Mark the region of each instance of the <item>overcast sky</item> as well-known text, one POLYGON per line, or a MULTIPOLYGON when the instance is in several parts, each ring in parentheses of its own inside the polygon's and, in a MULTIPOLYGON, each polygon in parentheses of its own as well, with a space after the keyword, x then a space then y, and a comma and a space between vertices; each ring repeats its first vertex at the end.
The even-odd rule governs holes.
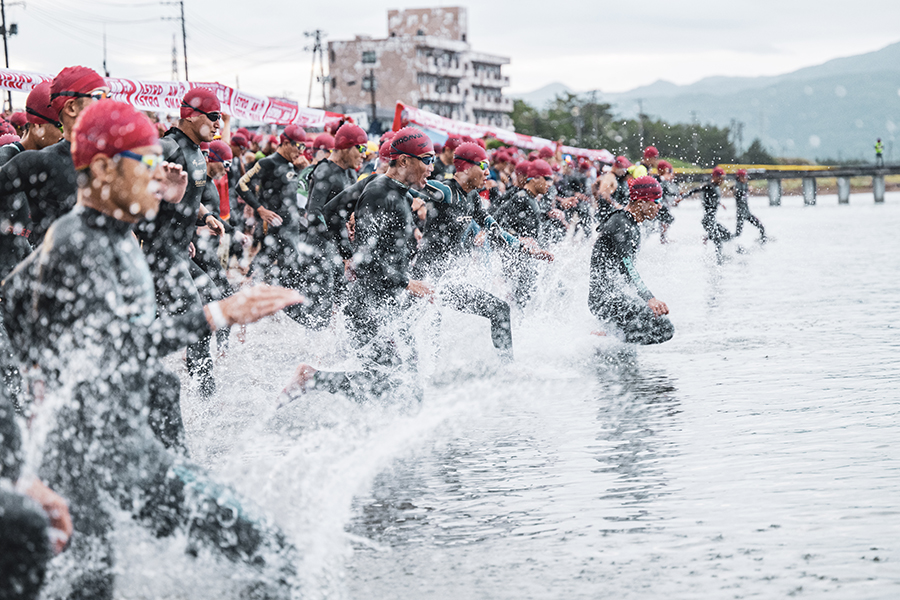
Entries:
MULTIPOLYGON (((443 3, 420 1, 185 0, 189 72, 192 81, 216 81, 262 95, 286 95, 306 104, 310 75, 310 53, 303 50, 311 41, 302 32, 320 28, 330 40, 350 39, 357 33, 385 37, 388 8, 462 5, 469 9, 469 40, 475 50, 511 57, 505 72, 512 78, 508 92, 528 92, 557 80, 576 90, 623 91, 661 79, 684 85, 712 75, 775 75, 835 58, 873 51, 900 40, 900 1, 878 0, 848 3, 804 0, 755 0, 751 2, 688 0, 631 2, 565 1, 494 1, 443 3)), ((27 0, 27 7, 6 5, 7 22, 19 24, 19 35, 9 38, 10 68, 53 74, 72 63, 102 69, 104 28, 107 40, 107 65, 112 77, 158 80, 171 80, 173 34, 177 36, 179 77, 184 79, 180 21, 162 19, 179 16, 178 7, 150 0, 27 0)), ((312 105, 319 106, 315 92, 312 105)))

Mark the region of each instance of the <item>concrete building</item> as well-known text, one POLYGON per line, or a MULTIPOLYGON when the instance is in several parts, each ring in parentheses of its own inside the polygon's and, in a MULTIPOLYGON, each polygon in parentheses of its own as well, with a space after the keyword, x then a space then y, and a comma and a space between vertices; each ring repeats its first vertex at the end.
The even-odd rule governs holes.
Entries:
POLYGON ((452 119, 511 129, 512 100, 503 96, 502 90, 509 85, 509 78, 502 73, 502 66, 509 63, 508 58, 472 51, 467 38, 467 13, 464 7, 388 10, 388 37, 382 40, 358 35, 354 40, 328 42, 331 109, 343 112, 369 111, 372 100, 372 77, 375 82, 375 99, 379 120, 391 120, 396 100, 452 119))

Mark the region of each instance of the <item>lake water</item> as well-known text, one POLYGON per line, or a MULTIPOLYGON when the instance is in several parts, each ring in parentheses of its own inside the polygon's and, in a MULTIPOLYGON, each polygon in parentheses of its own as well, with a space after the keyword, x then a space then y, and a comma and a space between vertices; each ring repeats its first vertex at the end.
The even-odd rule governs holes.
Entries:
MULTIPOLYGON (((524 313, 514 315, 515 364, 503 366, 492 349, 486 321, 445 311, 438 335, 428 334, 435 308, 421 312, 420 340, 426 399, 413 414, 315 393, 276 411, 277 395, 299 361, 338 366, 347 344, 340 332, 308 333, 281 317, 248 328, 247 340, 216 365, 222 396, 207 405, 188 392, 184 408, 193 457, 273 514, 301 551, 304 597, 363 599, 438 598, 725 598, 830 597, 843 599, 900 598, 900 210, 900 194, 888 194, 885 204, 875 205, 870 194, 852 196, 849 207, 826 195, 813 207, 804 207, 800 197, 785 197, 781 207, 769 207, 765 198, 753 198, 750 205, 773 239, 760 246, 751 225, 718 265, 712 247, 703 245, 698 201, 677 207, 669 246, 647 237, 637 265, 648 287, 670 306, 675 339, 657 347, 634 347, 588 334, 599 326, 586 307, 590 245, 567 242, 557 249, 557 262, 542 266, 541 291, 524 313)), ((144 547, 134 543, 123 597, 179 597, 179 569, 142 569, 144 547)), ((222 596, 197 575, 191 598, 222 596)), ((719 220, 733 230, 735 206, 727 201, 719 220)), ((486 270, 484 285, 496 286, 486 270)))

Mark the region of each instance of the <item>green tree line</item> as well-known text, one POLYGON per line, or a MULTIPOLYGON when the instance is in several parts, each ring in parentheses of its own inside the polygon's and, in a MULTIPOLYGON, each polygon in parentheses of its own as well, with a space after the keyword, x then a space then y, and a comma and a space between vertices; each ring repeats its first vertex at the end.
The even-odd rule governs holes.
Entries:
POLYGON ((561 140, 567 145, 585 148, 606 149, 614 154, 637 158, 646 146, 653 145, 660 151, 661 156, 704 167, 709 167, 723 163, 774 164, 776 160, 756 138, 745 151, 738 153, 734 143, 734 137, 728 127, 693 124, 672 124, 643 115, 633 120, 624 120, 613 114, 611 104, 595 102, 570 93, 558 97, 547 109, 539 110, 520 100, 515 100, 511 116, 517 131, 553 140, 561 140))

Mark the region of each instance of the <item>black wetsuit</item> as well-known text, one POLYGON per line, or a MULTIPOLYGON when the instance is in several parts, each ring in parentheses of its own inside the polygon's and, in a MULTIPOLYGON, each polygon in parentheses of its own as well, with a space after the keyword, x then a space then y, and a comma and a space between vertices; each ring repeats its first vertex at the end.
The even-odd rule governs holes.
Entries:
MULTIPOLYGON (((518 237, 530 237, 536 240, 541 239, 543 215, 537 199, 526 189, 522 188, 504 202, 493 215, 503 229, 518 237)), ((525 256, 520 252, 511 252, 507 250, 502 253, 504 272, 509 279, 517 302, 522 307, 530 300, 536 286, 537 272, 532 260, 525 256)))
POLYGON ((71 154, 71 144, 65 139, 53 145, 38 151, 24 151, 11 158, 0 170, 0 204, 7 208, 17 201, 16 196, 24 193, 30 209, 31 231, 29 238, 33 246, 39 244, 51 223, 74 207, 77 189, 76 174, 71 154))
MULTIPOLYGON (((471 223, 475 223, 479 228, 488 230, 494 238, 504 244, 511 244, 518 248, 518 240, 513 236, 500 231, 496 222, 483 208, 481 196, 474 190, 466 194, 455 179, 449 179, 444 186, 449 192, 427 203, 428 211, 425 228, 413 271, 418 280, 430 276, 440 280, 455 260, 468 250, 465 237, 471 223)), ((512 341, 509 304, 491 294, 468 284, 445 283, 437 287, 438 296, 443 304, 455 310, 487 318, 491 323, 491 333, 494 346, 511 359, 512 341)))
POLYGON ((0 147, 0 166, 4 165, 15 156, 24 151, 25 149, 21 142, 14 142, 0 147))
POLYGON ((331 272, 325 280, 331 284, 331 290, 323 290, 333 302, 343 303, 346 299, 348 289, 344 275, 344 265, 339 256, 339 251, 333 244, 328 242, 328 235, 319 217, 327 204, 345 189, 354 184, 356 176, 356 170, 351 168, 344 169, 331 160, 325 160, 316 165, 310 175, 310 185, 306 209, 309 221, 309 228, 305 239, 306 243, 313 247, 319 256, 312 259, 323 268, 329 268, 331 272))
POLYGON ((721 190, 719 186, 710 181, 703 184, 702 186, 695 188, 683 195, 686 198, 698 192, 703 192, 702 202, 704 213, 702 224, 709 240, 714 242, 718 251, 720 251, 723 243, 732 237, 730 233, 724 226, 717 222, 716 215, 719 205, 721 197, 721 190))
POLYGON ((306 327, 319 328, 326 326, 330 320, 332 306, 330 294, 332 270, 325 265, 317 248, 301 241, 301 215, 297 195, 299 176, 293 164, 277 152, 256 162, 239 181, 238 192, 247 205, 255 209, 262 207, 276 213, 283 220, 280 226, 265 224, 266 236, 261 250, 254 261, 263 271, 266 277, 286 287, 297 290, 305 295, 308 303, 287 308, 285 312, 306 327))
POLYGON ((416 376, 418 360, 409 325, 404 314, 409 305, 409 296, 404 292, 410 280, 409 270, 416 243, 414 235, 415 223, 408 187, 386 175, 374 179, 363 189, 355 208, 355 246, 357 250, 356 283, 351 289, 349 301, 344 310, 353 335, 353 343, 361 353, 366 368, 358 372, 318 372, 314 379, 314 386, 331 391, 342 391, 358 398, 383 398, 401 389, 411 390, 414 398, 421 399, 421 388, 416 376))
POLYGON ((655 177, 660 184, 662 190, 662 194, 659 211, 656 220, 662 224, 669 225, 675 221, 671 211, 679 197, 680 191, 678 185, 671 181, 662 180, 658 175, 653 177, 655 177))
POLYGON ((668 317, 654 315, 646 302, 654 297, 644 284, 634 266, 633 261, 640 247, 641 237, 639 225, 627 211, 617 210, 605 218, 598 227, 599 236, 594 245, 591 260, 589 308, 598 319, 612 321, 623 332, 625 341, 638 344, 655 344, 670 340, 675 330, 668 317))
MULTIPOLYGON (((72 584, 71 598, 109 599, 114 595, 114 559, 110 535, 114 520, 108 509, 116 504, 140 520, 158 537, 181 531, 233 560, 261 566, 272 558, 278 563, 290 554, 279 531, 236 501, 233 492, 210 481, 205 472, 169 449, 165 434, 171 427, 158 428, 160 408, 169 418, 181 420, 177 405, 178 378, 163 369, 160 358, 209 333, 209 327, 199 306, 176 316, 157 316, 153 277, 129 224, 80 206, 53 224, 43 244, 3 285, 5 323, 23 364, 38 364, 46 382, 47 398, 57 398, 38 473, 46 484, 69 501, 75 531, 68 549, 60 558, 67 566, 60 570, 72 584), (159 385, 159 373, 167 374, 166 385, 159 385)), ((289 562, 275 566, 276 581, 290 575, 289 562)))
MULTIPOLYGON (((204 302, 199 289, 214 285, 191 260, 189 248, 195 234, 202 197, 207 181, 206 160, 199 148, 186 134, 176 127, 171 127, 160 141, 165 161, 180 165, 189 178, 182 201, 175 203, 161 202, 155 220, 140 222, 135 230, 140 239, 154 278, 159 309, 172 314, 181 314, 202 306, 204 302)), ((199 378, 201 396, 209 397, 216 391, 212 372, 213 364, 210 347, 211 335, 206 335, 187 348, 186 365, 190 374, 199 378)))
POLYGON ((314 215, 320 214, 324 206, 339 193, 354 183, 356 171, 351 168, 344 169, 331 160, 324 160, 315 166, 310 175, 311 185, 309 191, 306 209, 312 222, 314 215))
POLYGON ((765 240, 765 230, 758 218, 751 214, 748 204, 749 192, 749 184, 746 182, 735 181, 734 196, 736 204, 736 224, 735 237, 740 236, 742 232, 744 221, 747 221, 759 229, 761 239, 765 240))
MULTIPOLYGON (((47 563, 52 556, 47 535, 48 519, 38 505, 22 495, 0 486, 0 598, 12 600, 30 600, 37 597, 45 576, 47 563)), ((20 477, 22 461, 21 435, 16 411, 18 387, 15 382, 1 381, 0 386, 0 481, 6 480, 10 487, 20 477)), ((19 369, 12 362, 12 350, 0 315, 0 367, 19 369)))
POLYGON ((432 172, 429 176, 429 179, 446 183, 446 180, 452 179, 455 173, 455 166, 452 160, 449 165, 445 165, 440 158, 436 158, 434 163, 432 172))
POLYGON ((558 183, 557 188, 561 196, 566 197, 577 197, 578 201, 575 207, 565 210, 566 217, 569 222, 573 222, 575 216, 579 217, 575 224, 575 230, 581 229, 586 237, 590 237, 591 231, 593 224, 593 218, 591 214, 591 202, 586 197, 590 194, 587 178, 583 173, 571 173, 562 177, 558 183))

